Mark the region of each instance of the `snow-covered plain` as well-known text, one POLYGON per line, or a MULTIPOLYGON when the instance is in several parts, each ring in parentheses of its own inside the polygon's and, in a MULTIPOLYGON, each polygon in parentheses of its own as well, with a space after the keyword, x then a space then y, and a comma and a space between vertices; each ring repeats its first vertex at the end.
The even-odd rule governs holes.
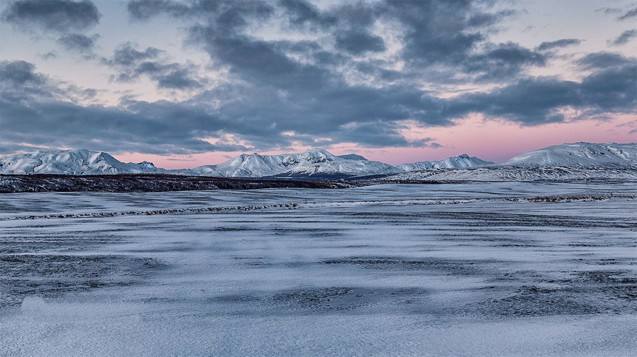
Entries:
POLYGON ((152 193, 65 193, 3 194, 0 201, 0 356, 123 356, 300 355, 461 356, 633 356, 637 346, 637 186, 630 184, 503 183, 444 185, 383 185, 341 190, 275 189, 264 190, 152 193))

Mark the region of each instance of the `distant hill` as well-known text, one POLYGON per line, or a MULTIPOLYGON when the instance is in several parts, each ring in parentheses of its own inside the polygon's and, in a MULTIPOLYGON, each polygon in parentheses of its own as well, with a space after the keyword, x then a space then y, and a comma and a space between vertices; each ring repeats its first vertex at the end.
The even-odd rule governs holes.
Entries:
POLYGON ((517 156, 504 163, 507 165, 525 167, 544 167, 548 166, 579 167, 637 167, 637 144, 599 144, 580 142, 578 143, 557 145, 526 153, 517 156))
POLYGON ((397 165, 404 171, 428 170, 435 169, 461 169, 481 167, 494 164, 493 162, 483 160, 477 157, 470 156, 466 154, 463 154, 458 156, 450 157, 444 160, 432 161, 425 161, 407 164, 397 165))

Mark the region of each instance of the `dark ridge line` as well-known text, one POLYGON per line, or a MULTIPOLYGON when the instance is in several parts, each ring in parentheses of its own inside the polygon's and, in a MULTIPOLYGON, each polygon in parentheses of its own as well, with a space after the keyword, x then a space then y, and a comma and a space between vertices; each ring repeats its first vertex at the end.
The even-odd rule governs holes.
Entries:
POLYGON ((34 175, 0 175, 0 193, 37 192, 156 192, 206 190, 237 190, 275 188, 296 188, 333 189, 351 187, 355 185, 341 181, 333 181, 277 179, 224 178, 203 176, 190 176, 159 174, 125 174, 103 175, 70 175, 36 174, 34 175))

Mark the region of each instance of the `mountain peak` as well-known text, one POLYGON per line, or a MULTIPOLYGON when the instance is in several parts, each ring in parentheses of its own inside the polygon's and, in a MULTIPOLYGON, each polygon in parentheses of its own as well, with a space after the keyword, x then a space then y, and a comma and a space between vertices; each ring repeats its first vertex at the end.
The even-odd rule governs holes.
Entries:
POLYGON ((158 171, 152 163, 143 163, 137 164, 121 162, 108 153, 99 151, 92 151, 85 149, 77 150, 41 150, 30 153, 7 155, 0 157, 0 173, 9 174, 105 174, 132 173, 155 172, 158 171))

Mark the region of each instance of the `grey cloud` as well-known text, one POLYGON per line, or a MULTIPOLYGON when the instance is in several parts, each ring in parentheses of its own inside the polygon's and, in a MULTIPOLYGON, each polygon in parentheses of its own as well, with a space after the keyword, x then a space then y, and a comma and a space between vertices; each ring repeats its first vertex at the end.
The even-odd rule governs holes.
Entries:
POLYGON ((158 49, 153 47, 149 47, 141 51, 135 48, 135 46, 129 42, 122 45, 115 49, 112 59, 109 61, 113 64, 123 66, 131 66, 136 64, 141 61, 147 60, 154 59, 158 58, 162 51, 158 49))
POLYGON ((62 46, 68 50, 77 52, 82 53, 87 55, 91 55, 95 48, 97 39, 100 37, 97 35, 88 36, 80 34, 65 34, 58 39, 58 41, 62 46))
POLYGON ((202 138, 219 136, 226 127, 233 128, 215 114, 201 106, 195 106, 185 102, 126 102, 117 107, 95 105, 85 106, 63 100, 73 93, 66 94, 45 76, 36 72, 33 64, 22 61, 0 63, 0 125, 3 129, 0 133, 0 140, 5 145, 45 142, 51 146, 87 147, 115 151, 135 151, 161 154, 199 152, 215 150, 222 151, 246 149, 242 146, 229 143, 210 144, 202 138))
POLYGON ((348 31, 338 34, 336 37, 336 47, 340 49, 356 55, 363 54, 367 52, 380 52, 385 50, 385 45, 383 39, 375 35, 362 31, 348 31))
POLYGON ((169 0, 132 0, 127 5, 128 11, 132 18, 140 20, 144 20, 163 13, 167 13, 173 16, 181 16, 188 13, 189 9, 186 5, 169 0))
MULTIPOLYGON (((181 18, 189 27, 189 43, 201 45, 214 63, 227 68, 233 79, 223 90, 211 90, 197 100, 219 102, 218 115, 226 122, 232 122, 235 132, 259 146, 269 147, 287 141, 282 132, 295 132, 300 136, 328 136, 336 142, 352 141, 365 145, 409 145, 399 133, 399 122, 409 119, 431 126, 453 125, 454 121, 473 112, 529 125, 563 121, 562 109, 572 107, 592 112, 602 110, 631 111, 631 103, 611 103, 612 96, 600 86, 597 90, 587 85, 605 69, 595 68, 585 82, 573 82, 547 78, 524 78, 525 68, 545 65, 551 55, 548 50, 576 43, 572 38, 545 43, 542 51, 529 49, 514 43, 492 44, 487 39, 487 34, 498 20, 512 14, 508 12, 489 13, 472 1, 384 1, 340 4, 324 13, 310 7, 304 21, 292 14, 289 21, 306 25, 329 13, 337 19, 333 25, 320 27, 323 35, 335 39, 350 31, 362 31, 365 35, 376 21, 388 22, 399 29, 404 47, 400 58, 408 63, 409 70, 397 72, 384 68, 382 63, 363 58, 355 61, 344 51, 333 51, 314 41, 269 41, 251 36, 246 30, 249 24, 258 23, 274 11, 241 11, 246 5, 242 1, 239 9, 226 2, 212 9, 195 9, 202 5, 197 2, 186 2, 176 16, 173 7, 163 13, 181 18), (459 72, 468 80, 510 83, 497 90, 445 99, 419 90, 409 78, 430 66, 445 66, 449 72, 459 72), (342 67, 378 82, 373 86, 354 84, 346 79, 342 67), (222 28, 221 23, 231 24, 222 28)), ((366 52, 365 41, 359 41, 360 48, 350 52, 366 52)), ((289 2, 295 6, 307 2, 289 2)))
POLYGON ((632 8, 634 9, 629 10, 622 15, 623 16, 618 17, 618 20, 624 20, 631 19, 637 17, 637 8, 632 8))
POLYGON ((134 19, 139 20, 146 20, 158 15, 164 14, 179 18, 184 18, 193 17, 207 20, 214 18, 219 25, 226 26, 226 30, 230 31, 235 28, 246 24, 245 17, 251 17, 266 18, 273 14, 274 10, 269 1, 263 0, 217 0, 213 1, 201 0, 180 1, 170 0, 130 0, 127 5, 130 16, 134 19))
POLYGON ((447 103, 442 115, 455 117, 464 115, 468 113, 478 113, 494 117, 500 117, 527 125, 535 125, 553 122, 560 122, 566 119, 560 110, 567 108, 576 108, 583 112, 583 117, 613 113, 635 113, 637 109, 637 61, 629 61, 624 64, 596 71, 585 77, 581 82, 567 81, 551 78, 538 78, 521 80, 514 84, 488 93, 481 93, 462 96, 447 103))
POLYGON ((554 41, 542 42, 537 48, 538 51, 547 51, 556 49, 570 46, 579 45, 582 41, 578 39, 562 39, 554 41))
POLYGON ((615 39, 612 42, 613 45, 622 45, 626 44, 632 40, 637 37, 637 29, 632 29, 634 30, 629 30, 625 31, 621 34, 615 39))
POLYGON ((321 28, 328 27, 336 24, 337 18, 329 14, 322 13, 316 6, 304 0, 279 0, 279 4, 287 13, 289 22, 295 26, 303 26, 307 25, 312 26, 317 26, 321 28))
POLYGON ((510 77, 519 73, 522 68, 530 66, 544 66, 546 62, 546 55, 533 51, 520 46, 514 43, 503 44, 491 46, 482 53, 471 55, 464 61, 463 66, 468 73, 475 73, 479 74, 479 79, 486 80, 510 77))
POLYGON ((576 62, 578 66, 584 69, 605 69, 610 67, 614 67, 627 65, 635 61, 620 54, 608 52, 597 52, 588 54, 581 58, 576 62))
POLYGON ((595 10, 596 12, 600 12, 606 15, 611 15, 618 14, 622 13, 622 10, 618 8, 607 7, 603 7, 595 10))
POLYGON ((23 61, 0 61, 0 83, 12 86, 13 87, 33 85, 43 85, 45 82, 45 77, 35 72, 35 66, 29 62, 23 61))
POLYGON ((49 85, 46 77, 36 72, 34 64, 24 61, 0 61, 0 94, 9 101, 21 101, 35 96, 42 97, 48 97, 58 93, 56 89, 49 85))
POLYGON ((200 88, 202 85, 201 80, 194 75, 195 70, 192 66, 169 62, 162 58, 163 52, 157 48, 149 47, 143 50, 139 50, 131 43, 125 43, 117 48, 110 59, 104 59, 104 63, 109 65, 118 71, 115 80, 124 82, 133 80, 142 76, 146 76, 156 82, 159 88, 182 90, 200 88))
POLYGON ((25 29, 29 30, 34 28, 39 30, 60 32, 77 31, 85 30, 94 26, 99 22, 101 16, 97 8, 91 0, 48 0, 44 1, 36 0, 15 0, 10 2, 3 12, 2 16, 3 20, 25 29))
POLYGON ((573 107, 586 114, 636 111, 635 59, 600 53, 580 59, 576 64, 586 71, 581 81, 565 81, 558 78, 528 78, 526 70, 534 66, 543 66, 555 54, 550 50, 575 43, 571 39, 552 41, 532 50, 515 43, 493 43, 488 39, 498 21, 512 12, 489 12, 491 1, 453 0, 414 0, 338 3, 331 7, 319 8, 306 1, 208 0, 133 0, 127 4, 132 19, 145 20, 157 16, 169 16, 186 27, 188 44, 203 49, 214 65, 228 74, 228 81, 217 87, 208 87, 193 65, 173 62, 161 49, 124 44, 104 61, 121 81, 147 78, 166 89, 198 89, 187 101, 123 102, 118 107, 75 105, 64 100, 56 87, 28 63, 21 64, 25 84, 7 74, 0 95, 0 122, 7 131, 0 133, 0 139, 10 143, 49 140, 55 145, 80 146, 95 142, 104 149, 165 153, 237 149, 240 145, 229 143, 210 144, 201 138, 228 133, 233 134, 261 149, 286 146, 296 139, 312 145, 314 138, 329 137, 334 143, 353 142, 368 146, 436 145, 429 141, 409 142, 400 134, 405 120, 414 120, 426 126, 448 126, 472 113, 528 125, 538 125, 566 120, 562 110, 573 107), (460 80, 471 85, 483 81, 499 84, 498 89, 459 95, 451 98, 422 90, 422 84, 441 85, 460 80), (373 38, 377 26, 391 26, 403 47, 396 55, 406 69, 397 71, 393 60, 368 55, 384 49, 383 38, 373 38), (300 31, 320 40, 302 39, 271 40, 251 34, 252 29, 266 21, 283 21, 282 31, 300 31), (427 77, 439 72, 439 77, 427 77))

